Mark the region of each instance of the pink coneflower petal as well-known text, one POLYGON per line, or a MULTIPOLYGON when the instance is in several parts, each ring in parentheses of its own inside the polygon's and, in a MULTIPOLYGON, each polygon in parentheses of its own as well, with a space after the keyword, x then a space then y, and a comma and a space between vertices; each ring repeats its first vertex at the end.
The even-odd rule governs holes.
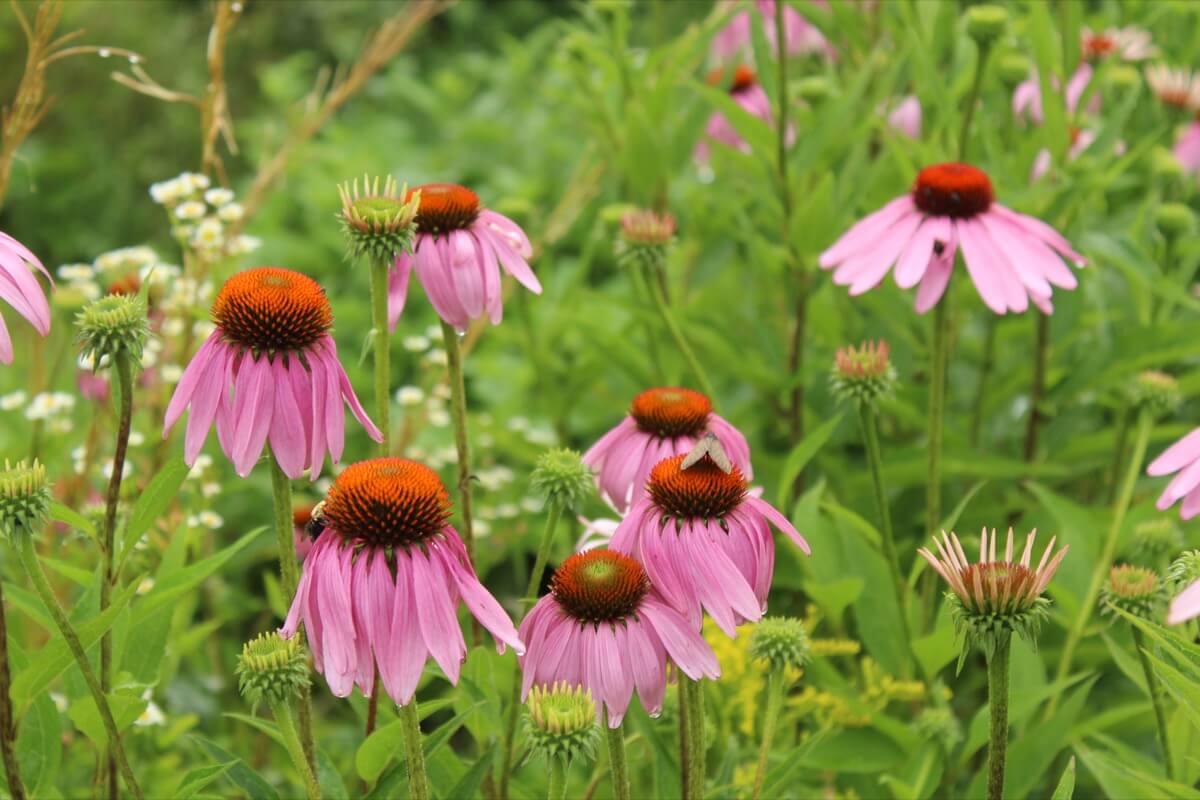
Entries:
POLYGON ((421 599, 417 607, 417 617, 425 644, 433 658, 452 683, 457 683, 462 663, 465 658, 466 648, 447 586, 447 577, 438 563, 419 551, 411 554, 413 588, 415 596, 421 599))
POLYGON ((853 225, 841 238, 819 256, 819 263, 822 268, 829 269, 865 247, 869 247, 889 228, 899 220, 912 213, 914 207, 911 198, 906 195, 895 199, 853 225))
POLYGON ((1200 580, 1191 584, 1172 600, 1167 619, 1167 624, 1177 625, 1200 615, 1200 580))
POLYGON ((408 287, 413 266, 413 256, 408 253, 401 253, 396 256, 392 269, 388 273, 388 311, 389 333, 394 333, 396 326, 405 306, 407 297, 408 287))
POLYGON ((1147 474, 1153 476, 1161 476, 1177 471, 1192 462, 1200 459, 1200 428, 1196 428, 1178 441, 1173 444, 1150 464, 1147 469, 1147 474))
POLYGON ((897 286, 903 289, 910 289, 920 282, 935 259, 934 246, 936 242, 949 240, 952 232, 952 226, 946 218, 926 217, 905 247, 897 263, 894 275, 897 286))

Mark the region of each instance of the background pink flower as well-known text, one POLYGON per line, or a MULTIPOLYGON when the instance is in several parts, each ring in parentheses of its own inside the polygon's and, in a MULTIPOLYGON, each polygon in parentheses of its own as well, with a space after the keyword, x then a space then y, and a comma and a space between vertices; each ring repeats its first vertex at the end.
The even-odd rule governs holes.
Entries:
MULTIPOLYGON (((49 306, 45 293, 31 270, 40 271, 53 286, 53 279, 37 257, 18 241, 4 232, 0 232, 0 297, 30 323, 40 335, 45 336, 49 333, 51 321, 49 306)), ((12 364, 14 353, 10 334, 2 316, 0 316, 0 363, 12 364)))
MULTIPOLYGON (((722 63, 738 60, 746 60, 753 56, 752 27, 755 23, 748 9, 735 14, 728 23, 713 39, 710 50, 713 59, 722 63)), ((836 58, 836 52, 820 31, 795 9, 785 4, 784 9, 784 43, 788 54, 819 53, 829 59, 836 58)), ((775 0, 755 0, 753 12, 761 21, 766 39, 774 54, 777 40, 775 25, 775 0)), ((739 5, 738 0, 723 0, 717 10, 739 5)), ((822 0, 814 0, 814 4, 820 7, 827 7, 827 3, 822 0)))
POLYGON ((1178 473, 1168 485, 1158 500, 1157 505, 1158 510, 1166 510, 1182 498, 1181 518, 1185 520, 1190 519, 1200 513, 1200 428, 1197 428, 1172 445, 1150 464, 1147 469, 1147 474, 1151 476, 1161 476, 1173 473, 1178 473))

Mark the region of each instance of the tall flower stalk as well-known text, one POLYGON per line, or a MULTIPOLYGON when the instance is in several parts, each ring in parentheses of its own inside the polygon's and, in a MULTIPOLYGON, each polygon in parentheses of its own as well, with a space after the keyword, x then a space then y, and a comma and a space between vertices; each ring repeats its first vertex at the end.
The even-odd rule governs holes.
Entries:
POLYGON ((25 800, 25 793, 15 749, 17 732, 10 691, 12 683, 7 641, 8 635, 5 603, 3 593, 3 584, 0 580, 0 755, 3 759, 7 783, 12 800, 25 800))
POLYGON ((459 493, 459 505, 462 523, 461 530, 468 555, 473 561, 474 553, 470 451, 463 357, 460 335, 453 326, 443 321, 441 325, 447 359, 452 424, 454 433, 457 463, 457 486, 459 493))
POLYGON ((981 533, 979 561, 972 564, 968 560, 956 534, 943 534, 941 541, 933 538, 937 554, 924 547, 917 551, 951 587, 946 597, 963 645, 958 664, 960 671, 970 649, 977 646, 983 651, 987 662, 989 717, 987 784, 986 800, 1002 800, 1005 779, 1008 732, 1010 658, 1011 637, 1014 632, 1034 643, 1051 601, 1041 596, 1068 550, 1065 546, 1055 554, 1053 537, 1035 568, 1032 559, 1036 530, 1028 535, 1019 560, 1015 560, 1013 531, 1010 527, 1001 557, 997 557, 998 536, 995 531, 981 533))
POLYGON ((769 669, 765 691, 763 728, 755 774, 752 800, 760 800, 766 775, 770 751, 789 684, 809 659, 809 648, 807 632, 801 620, 787 617, 768 617, 760 621, 751 635, 750 652, 755 659, 766 663, 769 669))
MULTIPOLYGON (((116 294, 99 299, 89 304, 78 316, 78 336, 83 356, 97 368, 107 361, 112 364, 119 396, 118 420, 114 453, 106 496, 102 535, 103 578, 100 586, 99 609, 101 614, 109 607, 112 593, 118 579, 116 572, 115 533, 118 507, 132 420, 134 365, 140 362, 148 332, 145 303, 142 299, 116 294)), ((112 633, 106 630, 100 640, 100 687, 106 694, 112 689, 112 633)), ((118 775, 111 739, 105 761, 107 796, 112 800, 118 798, 118 775)))
POLYGON ((31 466, 19 462, 15 467, 7 465, 0 472, 0 528, 9 538, 28 577, 75 660, 96 705, 112 756, 130 794, 137 800, 142 800, 143 795, 125 753, 120 732, 113 717, 106 693, 102 688, 73 626, 59 602, 42 568, 34 543, 35 532, 44 524, 50 499, 45 470, 36 460, 31 466))
MULTIPOLYGON (((528 709, 526 728, 532 751, 546 759, 548 774, 548 800, 562 800, 566 797, 568 771, 572 763, 580 760, 589 761, 594 759, 600 737, 596 706, 589 690, 563 682, 557 682, 552 685, 535 687, 530 692, 527 703, 528 709)), ((624 792, 616 779, 616 762, 614 761, 614 796, 619 800, 628 800, 628 782, 624 782, 624 792)), ((620 737, 622 731, 618 728, 610 732, 609 742, 611 751, 613 733, 620 737)), ((624 766, 623 740, 620 755, 622 770, 624 766)))

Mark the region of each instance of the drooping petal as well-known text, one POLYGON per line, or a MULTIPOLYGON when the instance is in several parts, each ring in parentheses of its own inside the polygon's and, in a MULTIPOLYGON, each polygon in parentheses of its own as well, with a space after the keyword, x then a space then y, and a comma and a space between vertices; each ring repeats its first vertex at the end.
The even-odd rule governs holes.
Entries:
POLYGON ((413 264, 413 256, 408 253, 401 253, 396 256, 393 266, 388 273, 388 311, 389 333, 394 333, 399 319, 405 306, 409 282, 413 264))
POLYGON ((281 357, 270 365, 270 374, 273 382, 274 406, 268 437, 272 453, 285 475, 292 479, 300 478, 306 465, 304 426, 299 424, 299 410, 293 392, 293 382, 281 357))
POLYGON ((448 588, 449 578, 441 568, 440 562, 431 560, 418 550, 411 555, 414 598, 418 598, 417 607, 417 616, 422 637, 428 650, 452 684, 456 684, 466 652, 465 644, 448 588))

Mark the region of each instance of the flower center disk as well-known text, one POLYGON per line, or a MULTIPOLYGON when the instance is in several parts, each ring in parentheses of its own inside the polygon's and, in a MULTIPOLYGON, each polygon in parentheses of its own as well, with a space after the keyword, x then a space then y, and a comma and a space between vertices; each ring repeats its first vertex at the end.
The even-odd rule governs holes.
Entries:
POLYGON ((475 192, 461 185, 446 183, 431 183, 414 188, 406 198, 406 202, 416 190, 420 192, 419 208, 415 219, 418 232, 435 235, 470 227, 478 217, 480 210, 480 202, 475 192))
POLYGON ((579 621, 593 623, 618 621, 635 613, 639 604, 649 589, 649 582, 641 565, 635 560, 623 554, 606 550, 593 550, 573 555, 561 564, 554 574, 550 587, 555 599, 566 612, 579 621))
POLYGON ((720 519, 738 507, 746 495, 747 483, 736 466, 727 474, 707 455, 687 469, 680 468, 687 454, 680 454, 659 462, 651 471, 647 487, 653 501, 667 516, 682 519, 720 519))
POLYGON ((630 413, 641 430, 665 438, 673 438, 681 436, 696 436, 704 432, 712 406, 708 398, 699 392, 683 388, 655 388, 643 392, 636 397, 631 405, 630 413))
POLYGON ((958 163, 945 163, 924 168, 918 175, 912 191, 913 201, 917 208, 928 215, 958 218, 970 218, 986 212, 994 201, 994 191, 990 180, 984 172, 969 165, 958 163))
POLYGON ((260 352, 294 351, 308 348, 330 329, 333 323, 332 311, 322 288, 309 277, 290 270, 274 267, 261 267, 239 273, 230 278, 219 291, 212 308, 213 320, 230 342, 260 352))
POLYGON ((449 496, 437 474, 429 468, 416 462, 398 458, 381 458, 356 463, 346 468, 336 479, 328 494, 323 514, 328 529, 334 529, 346 540, 359 539, 371 545, 383 547, 398 547, 420 542, 441 532, 446 525, 450 512, 449 496))
POLYGON ((748 66, 743 64, 737 66, 730 77, 727 70, 719 68, 710 71, 707 77, 707 82, 711 85, 716 86, 725 85, 730 93, 736 93, 752 87, 757 84, 757 76, 754 70, 748 66))

